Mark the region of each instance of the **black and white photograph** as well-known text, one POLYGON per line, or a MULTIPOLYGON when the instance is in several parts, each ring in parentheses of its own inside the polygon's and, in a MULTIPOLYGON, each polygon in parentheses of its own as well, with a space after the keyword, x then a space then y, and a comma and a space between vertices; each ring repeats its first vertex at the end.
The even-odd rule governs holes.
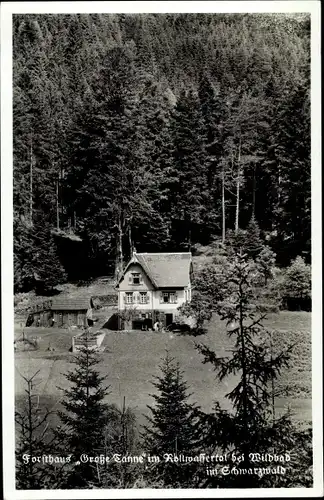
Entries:
POLYGON ((132 2, 134 9, 123 8, 124 2, 97 2, 93 12, 90 2, 56 2, 28 2, 19 10, 12 1, 3 3, 2 36, 9 30, 11 51, 4 50, 11 76, 2 70, 2 111, 8 110, 8 121, 2 120, 2 169, 3 365, 4 450, 8 451, 5 500, 51 498, 62 489, 69 498, 130 498, 167 497, 171 494, 229 498, 243 495, 263 496, 314 496, 323 494, 322 475, 321 394, 321 180, 319 95, 319 2, 228 2, 132 2))

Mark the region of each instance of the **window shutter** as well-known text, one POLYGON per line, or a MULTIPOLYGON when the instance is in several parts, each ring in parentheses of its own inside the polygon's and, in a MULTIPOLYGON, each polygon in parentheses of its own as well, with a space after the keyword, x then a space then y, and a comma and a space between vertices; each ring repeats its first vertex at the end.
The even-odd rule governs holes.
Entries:
POLYGON ((160 296, 160 303, 163 302, 163 294, 161 291, 160 296))
POLYGON ((177 303, 178 297, 176 292, 174 295, 174 302, 177 303))
POLYGON ((129 275, 128 280, 129 283, 132 283, 132 277, 133 276, 129 275))
POLYGON ((139 276, 139 281, 142 285, 143 281, 143 277, 141 273, 139 276))

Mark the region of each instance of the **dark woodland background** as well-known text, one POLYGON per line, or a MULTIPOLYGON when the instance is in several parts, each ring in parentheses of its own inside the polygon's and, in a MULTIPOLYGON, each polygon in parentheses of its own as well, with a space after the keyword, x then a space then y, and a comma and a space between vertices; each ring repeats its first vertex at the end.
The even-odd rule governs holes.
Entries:
POLYGON ((128 258, 134 245, 138 251, 177 251, 193 249, 196 243, 207 244, 214 240, 227 238, 230 233, 246 229, 252 218, 260 226, 262 237, 277 255, 277 265, 286 266, 299 254, 310 263, 311 199, 310 168, 310 20, 308 15, 217 14, 123 15, 94 14, 90 15, 15 15, 13 34, 14 220, 15 291, 29 291, 42 276, 54 284, 67 280, 80 280, 113 273, 117 264, 128 258))

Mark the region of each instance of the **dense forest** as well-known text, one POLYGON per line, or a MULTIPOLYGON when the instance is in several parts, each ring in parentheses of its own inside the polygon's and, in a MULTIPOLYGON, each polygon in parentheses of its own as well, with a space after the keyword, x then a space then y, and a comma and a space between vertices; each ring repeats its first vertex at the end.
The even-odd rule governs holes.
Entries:
POLYGON ((311 215, 310 210, 310 18, 306 15, 252 14, 149 14, 129 15, 92 14, 88 15, 15 15, 13 31, 14 215, 15 291, 31 290, 39 278, 54 284, 67 279, 76 280, 118 272, 134 247, 139 251, 177 251, 193 249, 196 243, 207 244, 247 229, 252 218, 259 225, 263 239, 277 253, 277 264, 284 267, 300 254, 310 262, 311 215))

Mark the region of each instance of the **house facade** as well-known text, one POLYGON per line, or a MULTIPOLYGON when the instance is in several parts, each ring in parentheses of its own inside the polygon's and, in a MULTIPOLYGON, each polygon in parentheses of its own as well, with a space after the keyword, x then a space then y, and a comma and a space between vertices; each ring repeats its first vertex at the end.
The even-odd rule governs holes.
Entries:
POLYGON ((192 262, 191 252, 177 253, 138 253, 134 252, 132 258, 126 267, 117 285, 118 295, 118 309, 120 320, 120 329, 151 329, 157 320, 165 327, 176 321, 179 314, 177 310, 183 303, 191 300, 192 262))

